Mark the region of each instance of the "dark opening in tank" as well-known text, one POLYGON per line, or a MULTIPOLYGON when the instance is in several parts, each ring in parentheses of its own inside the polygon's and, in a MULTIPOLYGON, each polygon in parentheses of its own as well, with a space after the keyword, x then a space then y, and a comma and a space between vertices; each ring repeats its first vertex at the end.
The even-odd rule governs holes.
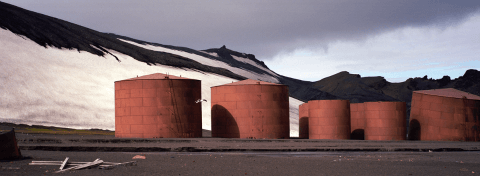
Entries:
POLYGON ((409 129, 410 129, 408 134, 409 140, 420 140, 421 132, 421 127, 419 122, 417 121, 419 120, 414 119, 410 122, 409 127, 410 125, 409 129))
POLYGON ((351 139, 356 140, 365 140, 364 129, 358 129, 354 130, 351 134, 351 139))

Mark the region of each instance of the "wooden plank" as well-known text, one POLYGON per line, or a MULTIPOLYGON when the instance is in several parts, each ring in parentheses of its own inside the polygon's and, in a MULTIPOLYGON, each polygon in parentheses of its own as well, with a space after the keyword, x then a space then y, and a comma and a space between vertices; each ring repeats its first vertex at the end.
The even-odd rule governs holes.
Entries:
MULTIPOLYGON (((53 163, 60 164, 64 162, 62 161, 32 161, 32 163, 53 163)), ((89 163, 91 162, 67 162, 70 164, 82 164, 89 163)), ((110 162, 102 162, 105 164, 120 164, 122 163, 110 162)))
POLYGON ((99 158, 95 160, 95 161, 87 163, 73 167, 57 171, 54 173, 58 173, 66 171, 75 169, 76 170, 84 168, 89 167, 103 163, 103 160, 100 160, 99 158))
POLYGON ((62 170, 63 170, 63 169, 67 163, 67 162, 69 158, 70 157, 66 157, 66 158, 61 165, 59 169, 62 170))
POLYGON ((129 162, 120 163, 116 164, 107 166, 100 167, 99 169, 108 169, 106 170, 114 168, 118 166, 136 166, 137 162, 136 164, 136 161, 131 161, 129 162))
MULTIPOLYGON (((51 164, 47 163, 29 163, 29 165, 49 165, 56 166, 54 165, 59 166, 62 164, 55 163, 51 164)), ((113 166, 110 164, 103 164, 99 165, 99 167, 104 167, 113 166)), ((66 165, 70 166, 74 166, 83 165, 81 164, 73 164, 69 163, 66 165)))

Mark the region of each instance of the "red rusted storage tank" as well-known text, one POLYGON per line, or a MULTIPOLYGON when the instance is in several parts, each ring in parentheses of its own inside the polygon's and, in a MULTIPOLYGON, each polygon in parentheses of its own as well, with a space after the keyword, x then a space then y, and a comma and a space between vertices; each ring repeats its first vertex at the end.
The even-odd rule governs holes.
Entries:
POLYGON ((212 115, 212 137, 239 138, 245 138, 260 139, 264 138, 269 139, 289 138, 290 129, 289 128, 289 103, 288 86, 266 82, 248 79, 243 81, 217 86, 211 88, 212 102, 211 117, 212 115))
POLYGON ((365 117, 366 121, 365 126, 365 140, 406 140, 406 102, 365 102, 365 117))
POLYGON ((309 110, 309 123, 308 121, 309 129, 309 139, 350 139, 350 105, 349 100, 312 100, 308 102, 309 110))
POLYGON ((17 142, 15 134, 14 128, 10 127, 6 127, 6 131, 4 132, 0 132, 0 160, 6 160, 17 159, 22 157, 20 150, 18 148, 17 142))
POLYGON ((472 94, 451 88, 447 88, 445 89, 439 89, 416 91, 412 92, 412 101, 409 130, 409 139, 414 140, 454 141, 480 141, 480 97, 472 94))
POLYGON ((302 139, 307 139, 309 138, 308 121, 308 103, 304 103, 299 106, 299 138, 302 139))
POLYGON ((201 98, 201 81, 157 73, 153 74, 115 82, 115 136, 127 138, 179 138, 202 137, 202 117, 201 103, 195 103, 195 101, 201 98))
POLYGON ((362 140, 364 140, 365 122, 365 104, 363 103, 351 103, 350 105, 351 125, 351 139, 362 140))

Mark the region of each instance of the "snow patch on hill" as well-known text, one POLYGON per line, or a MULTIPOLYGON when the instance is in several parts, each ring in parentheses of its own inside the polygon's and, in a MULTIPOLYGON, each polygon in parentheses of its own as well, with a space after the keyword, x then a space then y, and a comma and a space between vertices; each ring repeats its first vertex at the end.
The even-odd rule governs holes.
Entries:
POLYGON ((234 59, 240 62, 246 63, 252 65, 265 71, 273 75, 278 76, 277 74, 268 69, 263 67, 264 66, 259 65, 255 62, 249 59, 244 57, 240 57, 232 55, 231 55, 234 59))
POLYGON ((263 74, 259 74, 247 71, 240 68, 233 67, 229 65, 226 63, 208 58, 198 55, 182 51, 170 49, 158 46, 140 44, 135 42, 122 39, 118 39, 120 40, 130 44, 150 50, 174 54, 180 56, 191 59, 208 66, 224 68, 231 71, 236 74, 252 79, 270 82, 275 83, 279 83, 278 79, 269 75, 263 74))
POLYGON ((212 53, 204 51, 199 50, 199 52, 205 53, 215 57, 219 57, 217 53, 212 52, 212 53))

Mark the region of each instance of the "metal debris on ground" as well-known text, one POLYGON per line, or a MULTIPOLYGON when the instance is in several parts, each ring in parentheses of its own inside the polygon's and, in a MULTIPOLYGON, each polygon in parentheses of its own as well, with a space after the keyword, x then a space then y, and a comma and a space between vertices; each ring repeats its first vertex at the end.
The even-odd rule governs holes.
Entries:
POLYGON ((121 163, 109 162, 105 162, 99 158, 92 162, 72 162, 68 161, 70 157, 65 157, 67 158, 63 161, 33 161, 28 165, 56 165, 60 166, 59 170, 54 173, 58 173, 70 170, 76 170, 93 167, 97 167, 100 169, 104 169, 109 170, 107 169, 112 169, 118 166, 135 166, 137 165, 136 161, 133 161, 121 163), (67 168, 65 167, 70 166, 72 167, 67 168))

